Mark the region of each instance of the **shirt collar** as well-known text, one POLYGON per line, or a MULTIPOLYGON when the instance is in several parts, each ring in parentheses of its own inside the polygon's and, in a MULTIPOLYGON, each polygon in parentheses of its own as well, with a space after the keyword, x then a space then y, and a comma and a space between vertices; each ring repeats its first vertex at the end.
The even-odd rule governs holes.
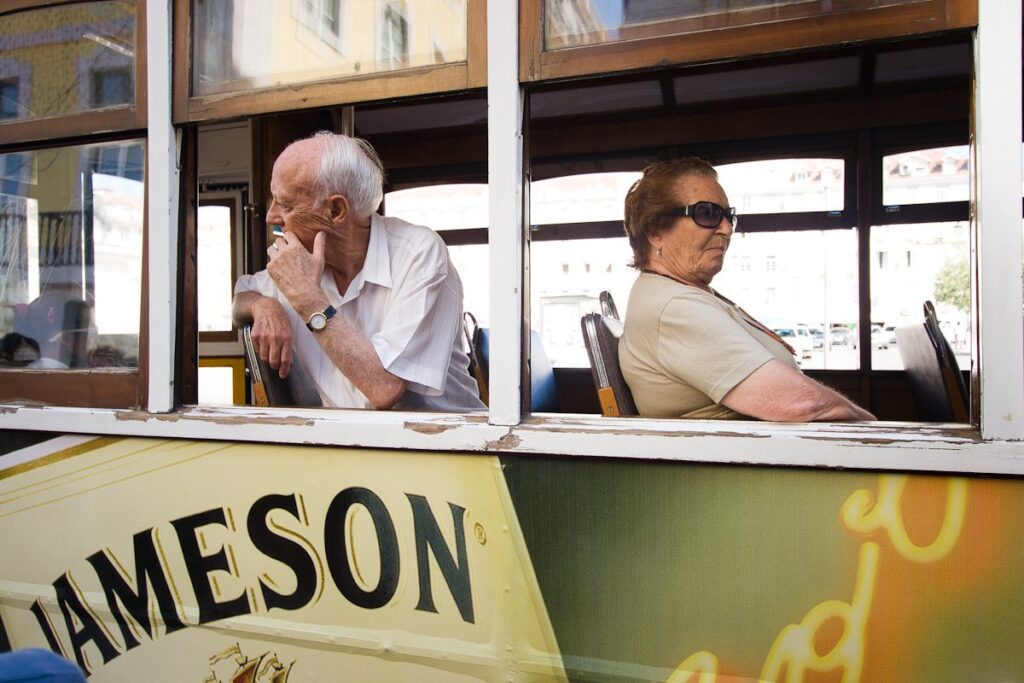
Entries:
POLYGON ((360 274, 364 281, 389 288, 392 286, 389 249, 383 217, 375 213, 371 215, 370 235, 366 258, 360 274))
MULTIPOLYGON (((358 297, 365 283, 370 283, 391 289, 392 283, 389 250, 382 217, 377 214, 371 214, 370 235, 363 267, 350 283, 346 293, 338 293, 339 300, 344 303, 358 297), (345 295, 351 293, 350 297, 345 295)), ((337 293, 337 288, 332 277, 325 272, 325 279, 330 280, 329 289, 337 293)))

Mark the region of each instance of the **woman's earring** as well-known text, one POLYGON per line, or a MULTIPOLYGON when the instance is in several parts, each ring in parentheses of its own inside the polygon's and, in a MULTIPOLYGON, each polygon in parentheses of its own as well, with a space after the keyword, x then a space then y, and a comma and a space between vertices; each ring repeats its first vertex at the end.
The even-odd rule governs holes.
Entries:
POLYGON ((660 247, 656 248, 655 252, 658 257, 661 257, 662 255, 662 249, 663 248, 660 247))

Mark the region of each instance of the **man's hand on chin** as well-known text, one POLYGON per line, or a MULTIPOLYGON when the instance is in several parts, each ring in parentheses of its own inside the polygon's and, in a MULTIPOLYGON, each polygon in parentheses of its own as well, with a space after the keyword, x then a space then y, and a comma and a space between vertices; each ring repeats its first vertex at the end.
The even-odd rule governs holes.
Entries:
POLYGON ((323 299, 320 284, 325 265, 325 256, 326 234, 318 231, 315 236, 312 253, 308 252, 294 232, 288 232, 283 236, 278 238, 267 250, 269 260, 267 271, 283 294, 300 314, 310 306, 310 299, 323 299))

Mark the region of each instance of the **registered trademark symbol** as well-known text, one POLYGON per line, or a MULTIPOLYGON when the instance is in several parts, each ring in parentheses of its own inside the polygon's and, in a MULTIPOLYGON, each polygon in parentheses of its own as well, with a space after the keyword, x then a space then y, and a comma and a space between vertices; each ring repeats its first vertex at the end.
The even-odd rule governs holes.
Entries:
POLYGON ((480 523, 476 523, 474 527, 475 532, 477 540, 480 545, 485 545, 487 541, 487 536, 486 532, 484 528, 480 523))

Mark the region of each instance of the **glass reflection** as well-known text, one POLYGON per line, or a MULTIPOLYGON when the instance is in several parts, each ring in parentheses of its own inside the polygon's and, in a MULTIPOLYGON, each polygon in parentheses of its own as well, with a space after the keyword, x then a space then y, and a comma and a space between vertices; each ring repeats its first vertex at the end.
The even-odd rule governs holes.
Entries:
POLYGON ((193 67, 192 94, 196 96, 252 90, 283 85, 465 61, 467 48, 466 23, 467 0, 296 0, 260 3, 237 0, 193 0, 193 67))
POLYGON ((669 35, 823 15, 836 14, 849 11, 921 2, 925 0, 693 0, 685 2, 674 0, 544 0, 545 50, 553 50, 584 45, 623 41, 665 35, 669 35))
POLYGON ((137 367, 140 310, 144 188, 143 181, 144 147, 139 141, 0 154, 0 367, 38 369, 137 367))
POLYGON ((891 206, 959 201, 967 201, 969 197, 969 149, 967 145, 917 150, 883 157, 882 165, 883 181, 883 205, 891 206))
POLYGON ((41 118, 100 109, 131 106, 135 98, 135 58, 136 26, 135 3, 127 0, 84 3, 5 14, 0 21, 0 122, 41 118))

